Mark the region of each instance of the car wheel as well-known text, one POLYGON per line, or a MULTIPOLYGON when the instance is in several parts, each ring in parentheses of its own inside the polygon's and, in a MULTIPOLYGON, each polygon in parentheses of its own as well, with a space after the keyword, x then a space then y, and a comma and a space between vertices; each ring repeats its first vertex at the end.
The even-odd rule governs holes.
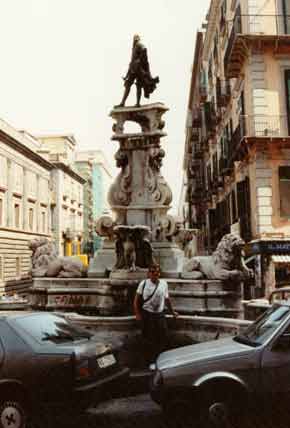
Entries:
POLYGON ((180 396, 180 397, 173 398, 167 401, 167 403, 163 406, 163 410, 166 424, 168 428, 183 428, 196 427, 200 426, 199 421, 199 413, 194 414, 192 404, 189 397, 180 396))
POLYGON ((235 428, 239 426, 242 419, 239 415, 238 407, 237 406, 237 402, 232 400, 229 394, 212 394, 205 402, 205 403, 202 407, 201 415, 202 413, 202 418, 207 426, 211 428, 235 428))
POLYGON ((27 416, 24 407, 20 402, 14 401, 3 401, 0 405, 0 428, 25 428, 26 426, 27 416))

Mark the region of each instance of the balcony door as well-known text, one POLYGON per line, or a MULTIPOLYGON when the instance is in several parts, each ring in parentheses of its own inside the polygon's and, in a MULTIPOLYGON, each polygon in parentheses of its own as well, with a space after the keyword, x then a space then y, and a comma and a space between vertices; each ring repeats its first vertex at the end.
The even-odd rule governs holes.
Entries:
POLYGON ((285 34, 290 34, 290 0, 282 0, 283 13, 284 25, 285 34))
POLYGON ((288 131, 288 135, 290 135, 290 70, 286 70, 285 73, 285 79, 286 97, 286 109, 287 113, 288 131))

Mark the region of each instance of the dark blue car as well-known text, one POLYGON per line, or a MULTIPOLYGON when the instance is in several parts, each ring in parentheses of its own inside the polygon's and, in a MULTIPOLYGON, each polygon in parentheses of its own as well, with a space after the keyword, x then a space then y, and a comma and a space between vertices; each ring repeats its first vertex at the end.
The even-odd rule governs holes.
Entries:
POLYGON ((129 373, 129 369, 120 367, 117 354, 108 346, 97 341, 92 333, 74 326, 63 317, 54 313, 21 312, 2 312, 0 316, 0 428, 24 428, 36 415, 57 414, 71 414, 82 411, 101 400, 107 390, 127 380, 129 373))

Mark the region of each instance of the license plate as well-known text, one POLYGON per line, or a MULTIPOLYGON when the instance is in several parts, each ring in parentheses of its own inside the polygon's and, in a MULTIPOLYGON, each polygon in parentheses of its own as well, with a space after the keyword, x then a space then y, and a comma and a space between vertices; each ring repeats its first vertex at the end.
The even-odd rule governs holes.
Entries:
POLYGON ((111 354, 97 359, 98 364, 100 368, 104 368, 113 365, 116 361, 115 356, 111 354))

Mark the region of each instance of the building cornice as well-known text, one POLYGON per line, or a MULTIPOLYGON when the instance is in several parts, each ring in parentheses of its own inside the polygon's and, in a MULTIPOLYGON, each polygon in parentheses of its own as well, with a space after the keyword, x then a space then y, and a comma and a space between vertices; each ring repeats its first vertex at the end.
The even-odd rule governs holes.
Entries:
POLYGON ((56 169, 60 169, 71 177, 77 181, 81 184, 85 184, 86 182, 86 181, 83 177, 73 170, 68 166, 61 162, 53 162, 53 167, 56 169))
POLYGON ((6 144, 12 148, 26 157, 27 157, 41 166, 48 170, 52 170, 54 168, 52 164, 32 150, 18 141, 1 130, 0 131, 0 141, 6 144))
POLYGON ((219 11, 220 4, 220 0, 211 0, 211 3, 208 15, 208 20, 207 29, 205 35, 203 54, 203 59, 204 61, 208 61, 213 38, 214 38, 215 34, 217 20, 216 19, 217 14, 219 11))
POLYGON ((196 86, 197 78, 199 78, 199 65, 203 47, 203 33, 199 31, 198 30, 196 37, 195 48, 193 64, 192 71, 190 87, 190 90, 188 103, 188 107, 189 111, 191 109, 194 96, 194 91, 196 86))

